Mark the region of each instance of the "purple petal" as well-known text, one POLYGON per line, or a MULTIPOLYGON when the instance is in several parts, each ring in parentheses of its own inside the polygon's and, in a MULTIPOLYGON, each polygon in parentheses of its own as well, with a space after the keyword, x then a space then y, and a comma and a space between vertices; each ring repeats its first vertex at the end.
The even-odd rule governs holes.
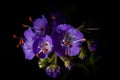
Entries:
POLYGON ((25 56, 25 59, 31 60, 31 58, 32 60, 35 55, 33 52, 32 46, 33 42, 31 41, 26 40, 24 44, 22 46, 25 56))
POLYGON ((63 34, 62 34, 55 32, 54 33, 53 32, 51 36, 53 40, 53 46, 54 44, 53 48, 55 52, 58 56, 65 56, 64 52, 65 54, 65 50, 64 49, 61 45, 61 41, 63 37, 63 34))
POLYGON ((71 33, 70 34, 74 39, 75 40, 83 39, 84 37, 82 33, 76 29, 69 29, 71 30, 67 31, 67 33, 71 33))
POLYGON ((80 47, 78 43, 75 44, 70 48, 71 52, 67 55, 71 56, 75 56, 78 55, 80 51, 80 47))
POLYGON ((72 28, 73 28, 71 25, 67 24, 61 24, 57 26, 57 32, 60 33, 61 31, 65 32, 71 29, 72 28))
POLYGON ((33 29, 29 28, 28 29, 24 31, 24 36, 27 40, 31 41, 35 35, 32 30, 33 29))
POLYGON ((45 23, 44 19, 40 18, 38 18, 34 21, 33 26, 33 27, 36 31, 37 28, 38 30, 42 27, 45 27, 46 25, 46 21, 45 23))

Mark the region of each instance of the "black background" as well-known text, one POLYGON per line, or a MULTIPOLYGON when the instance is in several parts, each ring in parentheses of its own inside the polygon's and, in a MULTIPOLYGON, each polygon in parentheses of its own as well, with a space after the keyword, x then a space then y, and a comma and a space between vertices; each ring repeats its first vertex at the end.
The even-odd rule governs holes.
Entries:
MULTIPOLYGON (((21 48, 20 49, 16 49, 16 40, 13 39, 12 35, 15 34, 21 35, 22 34, 24 29, 20 26, 20 25, 24 23, 27 24, 27 23, 31 24, 28 19, 29 16, 33 17, 33 19, 37 18, 38 17, 42 14, 44 14, 48 20, 50 17, 50 13, 57 11, 62 12, 67 16, 68 23, 69 23, 75 26, 79 26, 82 22, 84 20, 85 20, 91 25, 94 27, 97 27, 101 29, 98 31, 94 31, 91 35, 97 40, 99 47, 100 51, 99 53, 103 56, 103 60, 99 63, 103 66, 102 70, 100 70, 98 71, 96 76, 91 76, 92 79, 102 79, 107 76, 106 74, 108 73, 109 69, 107 69, 107 65, 108 66, 106 62, 108 61, 109 57, 107 56, 108 52, 107 53, 108 45, 108 41, 107 43, 108 35, 107 29, 108 27, 104 25, 105 4, 105 2, 103 1, 94 2, 88 1, 90 2, 85 2, 74 0, 68 1, 62 1, 58 0, 60 1, 41 1, 37 2, 33 1, 26 2, 22 1, 17 1, 13 3, 12 2, 6 6, 2 6, 1 17, 2 25, 0 31, 0 36, 2 36, 0 39, 1 48, 1 52, 2 74, 4 75, 3 78, 8 78, 13 80, 16 79, 20 79, 43 80, 52 80, 50 77, 46 76, 45 72, 42 70, 38 70, 35 61, 31 61, 31 62, 24 59, 24 55, 21 48)), ((67 80, 69 79, 73 80, 79 80, 86 79, 86 76, 77 70, 73 72, 71 76, 68 76, 67 80)), ((60 77, 56 80, 60 80, 61 79, 60 77)))

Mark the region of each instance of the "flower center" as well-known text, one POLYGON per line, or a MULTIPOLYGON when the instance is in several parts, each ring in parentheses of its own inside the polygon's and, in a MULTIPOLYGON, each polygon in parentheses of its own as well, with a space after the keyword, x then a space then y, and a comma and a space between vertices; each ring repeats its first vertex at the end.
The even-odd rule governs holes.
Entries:
POLYGON ((43 53, 45 54, 49 52, 51 48, 50 49, 50 45, 48 41, 47 41, 40 43, 38 46, 39 51, 38 54, 43 53))
POLYGON ((61 46, 66 46, 70 48, 72 47, 72 43, 73 37, 68 33, 66 33, 63 38, 62 43, 61 41, 61 46))
POLYGON ((75 36, 69 33, 66 33, 63 38, 61 44, 61 46, 63 46, 65 50, 65 55, 70 54, 71 54, 71 48, 75 43, 85 41, 87 40, 85 38, 81 39, 79 39, 75 40, 75 36))
POLYGON ((73 37, 69 34, 67 34, 69 33, 65 34, 61 43, 61 46, 63 46, 65 50, 65 55, 69 55, 67 54, 71 53, 70 49, 72 46, 73 37))

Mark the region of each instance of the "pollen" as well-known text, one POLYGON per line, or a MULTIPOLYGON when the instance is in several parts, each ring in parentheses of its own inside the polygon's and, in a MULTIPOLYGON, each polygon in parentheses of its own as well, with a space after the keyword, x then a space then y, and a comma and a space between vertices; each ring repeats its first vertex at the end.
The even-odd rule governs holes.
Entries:
POLYGON ((62 44, 66 45, 70 43, 69 41, 62 42, 64 43, 62 44))
POLYGON ((48 49, 44 48, 43 49, 43 53, 47 53, 48 51, 48 49))
POLYGON ((16 47, 19 48, 20 46, 21 45, 17 44, 16 47))
POLYGON ((83 41, 86 41, 86 38, 83 38, 83 41))
POLYGON ((26 27, 30 27, 28 25, 22 24, 22 26, 26 28, 26 27))
POLYGON ((24 39, 20 39, 22 40, 19 40, 19 43, 20 45, 24 44, 24 39))
POLYGON ((39 54, 35 54, 35 55, 38 59, 39 55, 39 54))
POLYGON ((32 18, 33 17, 29 16, 29 21, 32 22, 32 18))

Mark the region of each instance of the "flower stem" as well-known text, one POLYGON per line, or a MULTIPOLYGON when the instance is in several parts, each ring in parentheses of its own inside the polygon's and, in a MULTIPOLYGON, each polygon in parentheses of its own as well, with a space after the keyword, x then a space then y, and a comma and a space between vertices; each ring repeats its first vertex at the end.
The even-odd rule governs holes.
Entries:
POLYGON ((56 64, 57 64, 57 55, 54 53, 49 61, 49 63, 56 64))
POLYGON ((54 53, 49 61, 50 64, 52 62, 54 58, 54 53))
POLYGON ((57 64, 57 56, 54 52, 54 64, 57 64))
POLYGON ((65 57, 60 57, 60 58, 63 62, 69 60, 65 57))

